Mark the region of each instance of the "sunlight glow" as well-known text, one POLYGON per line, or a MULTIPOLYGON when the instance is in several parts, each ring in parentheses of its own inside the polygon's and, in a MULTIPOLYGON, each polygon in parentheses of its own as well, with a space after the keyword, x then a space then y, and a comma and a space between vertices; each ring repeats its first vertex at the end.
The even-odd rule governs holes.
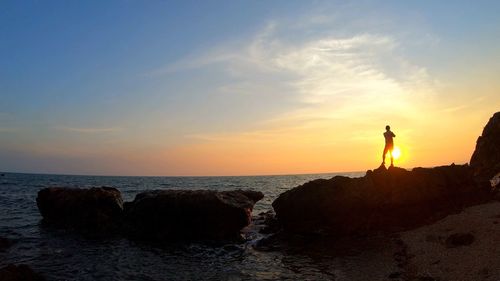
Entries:
POLYGON ((401 149, 400 151, 399 147, 395 146, 392 152, 392 157, 395 159, 399 159, 401 155, 401 149))

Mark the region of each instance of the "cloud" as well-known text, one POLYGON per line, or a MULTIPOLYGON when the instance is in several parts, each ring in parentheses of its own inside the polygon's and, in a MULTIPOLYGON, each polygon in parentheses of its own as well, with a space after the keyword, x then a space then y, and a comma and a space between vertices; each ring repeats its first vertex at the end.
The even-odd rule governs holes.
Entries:
MULTIPOLYGON (((223 43, 210 49, 203 53, 195 54, 154 71, 155 75, 194 70, 207 71, 223 75, 225 83, 213 89, 202 89, 206 92, 245 97, 256 96, 261 104, 267 108, 271 105, 279 109, 272 117, 265 120, 255 119, 258 128, 246 130, 248 132, 271 130, 286 126, 296 127, 305 126, 324 126, 329 122, 341 120, 350 124, 366 118, 366 126, 398 116, 402 119, 419 118, 424 109, 432 100, 439 82, 431 78, 425 67, 414 63, 403 55, 404 43, 394 34, 370 32, 350 32, 334 21, 320 15, 310 15, 302 20, 291 25, 285 21, 272 20, 251 38, 237 42, 223 43), (307 32, 312 28, 316 32, 307 32), (285 106, 293 103, 292 107, 285 106)), ((202 132, 198 136, 210 136, 205 139, 217 139, 216 132, 202 132)))
POLYGON ((441 111, 445 112, 454 112, 458 111, 463 110, 469 107, 469 105, 458 105, 460 106, 455 106, 446 108, 441 111))
POLYGON ((100 128, 82 127, 56 127, 57 130, 61 130, 62 131, 79 133, 88 134, 105 133, 121 131, 123 129, 119 127, 100 128))

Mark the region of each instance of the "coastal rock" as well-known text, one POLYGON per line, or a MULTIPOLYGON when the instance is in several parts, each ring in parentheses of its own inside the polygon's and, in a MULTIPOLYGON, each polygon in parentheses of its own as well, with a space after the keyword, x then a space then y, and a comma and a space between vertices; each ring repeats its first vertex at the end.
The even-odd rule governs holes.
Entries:
POLYGON ((22 264, 18 265, 10 264, 0 269, 0 281, 42 281, 47 280, 42 276, 35 272, 27 265, 22 264))
POLYGON ((491 197, 490 189, 488 185, 475 182, 473 171, 468 165, 451 165, 432 168, 416 168, 411 171, 395 167, 387 169, 383 166, 373 171, 368 171, 364 177, 356 178, 337 176, 329 180, 323 179, 314 180, 292 189, 281 194, 272 204, 279 222, 285 231, 297 233, 320 233, 339 234, 362 233, 382 230, 395 230, 413 227, 439 219, 466 206, 485 201, 491 197))
POLYGON ((269 210, 270 211, 259 213, 257 217, 256 218, 255 217, 253 222, 255 227, 257 228, 259 233, 264 234, 269 234, 277 232, 279 229, 279 224, 277 220, 273 211, 269 210))
POLYGON ((54 187, 43 189, 39 191, 36 201, 40 212, 46 222, 68 227, 94 232, 107 232, 116 229, 121 219, 123 208, 123 203, 120 191, 118 189, 110 187, 96 187, 87 189, 71 188, 54 187))
POLYGON ((482 134, 477 141, 475 150, 470 161, 470 165, 474 170, 476 176, 481 180, 490 180, 500 172, 500 112, 496 112, 490 119, 484 128, 482 134))
POLYGON ((248 225, 251 221, 251 213, 255 203, 263 198, 263 193, 247 190, 220 191, 206 190, 157 190, 144 192, 137 195, 133 202, 124 204, 125 218, 129 234, 135 238, 163 242, 169 239, 229 239, 239 237, 241 229, 248 225))

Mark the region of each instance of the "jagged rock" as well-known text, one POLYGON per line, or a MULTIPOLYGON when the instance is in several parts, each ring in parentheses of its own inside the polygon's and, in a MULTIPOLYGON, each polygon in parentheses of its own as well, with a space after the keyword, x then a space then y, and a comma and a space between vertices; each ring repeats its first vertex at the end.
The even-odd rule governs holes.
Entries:
POLYGON ((10 264, 0 269, 0 281, 43 281, 46 279, 39 274, 35 272, 27 265, 22 264, 18 265, 10 264))
POLYGON ((481 180, 490 180, 500 172, 500 112, 496 112, 490 119, 484 128, 482 134, 477 141, 475 150, 470 161, 470 165, 474 170, 476 176, 481 180))
POLYGON ((241 229, 248 225, 251 220, 251 214, 254 204, 263 197, 263 193, 246 190, 222 191, 202 190, 158 190, 144 192, 137 195, 132 203, 124 203, 125 217, 129 234, 136 238, 154 241, 163 242, 173 239, 228 239, 239 237, 241 229))
POLYGON ((484 184, 478 183, 474 180, 473 171, 468 165, 452 165, 432 168, 416 168, 411 171, 391 166, 387 171, 383 166, 373 171, 368 171, 364 177, 356 178, 337 176, 329 180, 323 179, 314 180, 285 192, 280 195, 272 204, 279 222, 286 231, 297 233, 322 233, 339 234, 362 233, 381 230, 394 230, 413 227, 423 224, 457 211, 466 206, 484 201, 490 198, 490 187, 484 184))
POLYGON ((70 188, 53 187, 43 189, 39 191, 36 201, 41 214, 46 222, 92 232, 107 232, 116 230, 121 220, 123 208, 123 203, 120 191, 118 189, 110 187, 97 187, 88 189, 70 188))

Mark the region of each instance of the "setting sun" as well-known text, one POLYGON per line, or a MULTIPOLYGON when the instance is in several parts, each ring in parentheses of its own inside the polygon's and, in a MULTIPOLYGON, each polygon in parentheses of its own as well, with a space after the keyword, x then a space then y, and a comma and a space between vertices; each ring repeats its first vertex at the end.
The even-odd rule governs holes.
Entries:
POLYGON ((399 147, 395 146, 392 152, 392 157, 395 159, 399 159, 401 155, 401 151, 400 151, 399 147))

